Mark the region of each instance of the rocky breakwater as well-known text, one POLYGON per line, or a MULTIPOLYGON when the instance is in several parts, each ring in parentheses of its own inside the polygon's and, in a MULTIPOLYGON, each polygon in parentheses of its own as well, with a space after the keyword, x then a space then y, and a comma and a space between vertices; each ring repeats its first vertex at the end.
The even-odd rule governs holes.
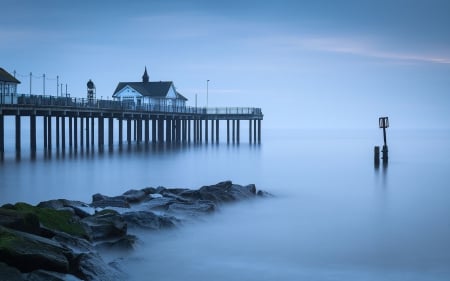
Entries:
POLYGON ((119 196, 112 197, 99 194, 93 195, 91 203, 61 199, 42 202, 35 206, 24 203, 6 204, 0 208, 0 280, 127 280, 127 275, 118 269, 117 261, 106 263, 101 255, 102 249, 132 250, 138 238, 128 233, 130 228, 144 229, 152 231, 175 227, 184 222, 202 215, 214 212, 221 204, 240 200, 271 196, 267 192, 257 191, 255 185, 242 186, 226 181, 214 185, 204 186, 196 190, 179 188, 150 187, 139 190, 130 190, 119 196))

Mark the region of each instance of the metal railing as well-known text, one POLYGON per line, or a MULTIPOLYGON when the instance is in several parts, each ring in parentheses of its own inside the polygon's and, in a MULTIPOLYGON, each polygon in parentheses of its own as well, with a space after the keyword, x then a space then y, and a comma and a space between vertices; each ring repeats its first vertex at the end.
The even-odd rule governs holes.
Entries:
POLYGON ((110 110, 129 111, 144 112, 167 113, 176 113, 212 115, 262 115, 261 108, 234 107, 214 108, 182 106, 166 105, 144 104, 138 104, 132 101, 121 101, 97 99, 76 98, 70 97, 63 97, 40 95, 31 95, 19 94, 12 97, 0 96, 0 106, 10 106, 43 107, 65 108, 72 109, 89 109, 110 110))

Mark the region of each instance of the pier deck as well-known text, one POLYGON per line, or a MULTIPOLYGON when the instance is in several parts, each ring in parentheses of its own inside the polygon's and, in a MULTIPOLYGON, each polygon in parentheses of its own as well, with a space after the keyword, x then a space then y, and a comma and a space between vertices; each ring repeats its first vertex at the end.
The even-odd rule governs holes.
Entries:
POLYGON ((211 142, 219 142, 220 130, 220 121, 226 121, 227 142, 240 143, 240 121, 249 121, 249 142, 261 143, 261 122, 264 118, 260 108, 229 107, 225 108, 183 107, 147 105, 138 105, 126 102, 106 100, 90 100, 78 98, 31 95, 33 96, 20 95, 12 99, 0 98, 0 157, 4 156, 5 120, 4 116, 15 116, 15 140, 16 152, 20 154, 21 146, 21 117, 30 117, 30 148, 32 153, 36 152, 36 117, 42 118, 43 126, 44 150, 50 150, 54 139, 57 148, 65 149, 67 132, 69 148, 73 148, 94 146, 95 142, 94 136, 97 132, 98 149, 103 149, 105 142, 105 118, 108 119, 108 144, 111 148, 114 143, 114 123, 118 123, 118 144, 123 145, 123 123, 126 122, 126 141, 131 144, 132 138, 132 130, 135 142, 156 143, 187 143, 191 142, 199 143, 203 141, 208 142, 209 130, 211 135, 211 142), (98 132, 93 129, 96 123, 98 132), (54 124, 55 130, 51 130, 54 124), (51 137, 54 131, 55 136, 51 137))

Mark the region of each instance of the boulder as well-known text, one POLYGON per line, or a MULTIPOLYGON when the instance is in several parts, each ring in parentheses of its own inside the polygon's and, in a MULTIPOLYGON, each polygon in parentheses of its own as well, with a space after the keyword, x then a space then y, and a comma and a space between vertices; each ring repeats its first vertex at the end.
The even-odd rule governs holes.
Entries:
POLYGON ((116 240, 110 241, 105 241, 97 244, 96 247, 97 249, 108 250, 118 250, 123 251, 123 250, 127 251, 133 249, 136 242, 138 240, 136 236, 132 235, 126 235, 116 240))
POLYGON ((80 221, 85 224, 89 230, 90 235, 94 241, 106 240, 113 238, 119 238, 127 234, 127 227, 126 223, 123 218, 118 212, 111 210, 105 210, 92 215, 94 216, 86 217, 80 221))
POLYGON ((152 187, 147 187, 140 190, 142 191, 148 195, 152 194, 157 193, 157 192, 156 188, 152 187))
POLYGON ((29 281, 80 281, 82 280, 78 278, 73 275, 55 272, 44 270, 37 270, 27 274, 26 280, 29 281))
POLYGON ((167 210, 169 205, 177 202, 177 200, 169 197, 159 197, 152 199, 143 203, 146 209, 151 210, 167 210))
POLYGON ((13 267, 11 267, 6 264, 2 262, 0 262, 0 274, 1 280, 16 281, 25 281, 25 280, 20 271, 13 267))
POLYGON ((244 186, 233 184, 232 184, 229 190, 230 190, 230 192, 236 200, 248 199, 249 198, 255 197, 256 193, 256 186, 253 184, 248 185, 244 186))
POLYGON ((188 204, 186 203, 174 203, 169 205, 168 210, 169 212, 182 216, 196 216, 204 214, 212 213, 216 208, 215 204, 211 201, 205 200, 198 200, 188 204))
POLYGON ((274 195, 268 192, 261 190, 260 189, 257 193, 257 196, 262 197, 274 197, 274 195))
POLYGON ((175 226, 175 222, 178 220, 174 217, 165 215, 158 215, 153 212, 147 211, 139 211, 135 212, 129 212, 122 214, 123 217, 129 227, 140 228, 152 230, 158 230, 164 228, 169 228, 175 226))
POLYGON ((91 207, 86 203, 80 201, 76 201, 63 199, 55 199, 57 200, 52 200, 40 202, 37 206, 37 207, 44 208, 48 208, 56 210, 70 210, 76 215, 81 218, 83 218, 92 215, 87 210, 91 207))
POLYGON ((148 196, 144 191, 140 190, 136 190, 132 189, 124 193, 123 196, 128 203, 138 203, 146 199, 147 195, 148 196))
POLYGON ((65 247, 70 249, 74 254, 84 253, 87 252, 91 252, 95 250, 93 244, 88 241, 84 239, 64 233, 65 232, 54 231, 51 239, 59 243, 65 247))
POLYGON ((126 280, 126 275, 115 268, 105 263, 101 257, 96 253, 92 253, 84 253, 79 255, 76 261, 77 265, 75 275, 83 280, 90 281, 105 281, 126 280))
POLYGON ((103 195, 97 193, 92 196, 93 197, 92 202, 90 205, 91 207, 98 208, 116 207, 119 208, 130 208, 130 203, 126 200, 125 196, 119 196, 111 197, 103 195))
POLYGON ((0 208, 0 225, 17 230, 36 234, 40 234, 40 225, 39 220, 36 214, 31 213, 27 212, 23 212, 11 209, 0 208))
POLYGON ((4 227, 0 227, 0 262, 3 262, 18 269, 23 272, 29 272, 35 270, 42 269, 64 273, 68 273, 69 269, 69 263, 68 256, 71 256, 70 250, 64 247, 59 243, 55 241, 35 235, 23 232, 12 230, 4 227))

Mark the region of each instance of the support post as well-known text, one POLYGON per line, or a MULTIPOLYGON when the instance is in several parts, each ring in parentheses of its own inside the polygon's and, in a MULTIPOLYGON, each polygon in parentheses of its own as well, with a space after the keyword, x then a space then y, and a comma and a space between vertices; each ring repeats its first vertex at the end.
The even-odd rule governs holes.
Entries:
POLYGON ((159 143, 163 143, 164 141, 164 120, 162 116, 159 116, 158 119, 158 141, 159 143))
POLYGON ((219 141, 219 133, 220 135, 219 126, 219 119, 217 119, 216 122, 216 142, 218 145, 219 141))
POLYGON ((113 137, 114 125, 114 119, 112 116, 108 118, 108 144, 109 148, 112 148, 113 146, 114 141, 113 137))
POLYGON ((73 144, 73 117, 70 116, 68 117, 69 121, 69 147, 72 148, 73 144))
POLYGON ((84 118, 82 117, 80 117, 80 148, 83 149, 84 145, 84 131, 85 133, 84 124, 84 118))
POLYGON ((48 123, 47 116, 43 116, 43 136, 44 150, 46 151, 48 148, 48 123))
POLYGON ((171 134, 172 130, 171 125, 171 121, 170 117, 167 117, 166 122, 166 142, 169 143, 171 142, 171 134))
POLYGON ((257 121, 255 118, 254 123, 254 142, 256 145, 257 137, 257 121))
POLYGON ((102 116, 98 117, 98 146, 99 150, 102 150, 104 147, 104 118, 105 117, 102 116))
POLYGON ((235 136, 235 120, 232 120, 232 141, 234 145, 236 139, 235 136))
POLYGON ((90 145, 90 126, 89 117, 86 117, 86 144, 86 148, 89 149, 90 145))
POLYGON ((36 153, 36 115, 31 115, 30 118, 30 145, 31 153, 34 154, 36 153))
POLYGON ((137 138, 137 143, 141 143, 142 141, 142 120, 139 116, 135 121, 136 126, 135 127, 137 130, 136 134, 137 138))
POLYGON ((249 142, 251 145, 252 141, 252 120, 249 120, 249 142))
POLYGON ((208 126, 208 119, 205 119, 205 143, 208 143, 208 133, 209 135, 208 126))
POLYGON ((145 127, 145 142, 147 145, 150 141, 150 129, 149 118, 147 115, 144 119, 145 127))
POLYGON ((76 151, 78 147, 78 130, 77 126, 78 118, 76 115, 73 119, 73 144, 76 151))
POLYGON ((66 138, 65 137, 65 116, 62 116, 61 119, 61 143, 62 151, 65 151, 66 138))
POLYGON ((227 142, 229 145, 230 141, 230 127, 229 123, 231 123, 228 121, 231 121, 227 119, 227 142))
POLYGON ((152 143, 156 143, 157 139, 156 134, 157 136, 157 121, 155 117, 153 117, 152 120, 152 143))
POLYGON ((187 124, 187 138, 189 144, 191 141, 191 120, 188 119, 186 120, 187 124))
POLYGON ((203 127, 202 129, 203 125, 202 127, 202 121, 200 118, 199 123, 199 142, 202 143, 203 139, 202 133, 203 127))
POLYGON ((91 144, 92 148, 94 148, 95 142, 95 119, 92 115, 91 120, 91 144))
POLYGON ((261 142, 261 120, 258 120, 258 144, 262 143, 261 142))
POLYGON ((214 143, 214 121, 216 120, 211 120, 211 142, 214 143))
POLYGON ((131 131, 132 121, 129 117, 127 120, 127 142, 129 146, 131 143, 131 131))
POLYGON ((237 138, 237 142, 239 145, 240 141, 240 120, 237 120, 237 135, 236 133, 237 138))
POLYGON ((3 114, 0 114, 0 160, 3 160, 4 156, 4 118, 3 114))
POLYGON ((48 136, 47 137, 47 144, 48 150, 51 150, 52 148, 52 119, 50 114, 47 119, 48 122, 46 123, 48 124, 47 127, 48 136))
POLYGON ((56 136, 55 136, 56 138, 56 146, 57 150, 59 149, 60 145, 60 117, 58 116, 56 116, 56 126, 55 124, 56 130, 55 129, 56 136))
POLYGON ((15 118, 16 128, 15 132, 15 136, 16 146, 15 144, 16 149, 16 153, 19 154, 20 154, 21 148, 21 117, 20 115, 16 115, 15 118))
POLYGON ((123 142, 123 119, 121 117, 118 119, 119 125, 118 123, 119 130, 118 135, 119 133, 118 139, 120 148, 122 146, 123 142))

